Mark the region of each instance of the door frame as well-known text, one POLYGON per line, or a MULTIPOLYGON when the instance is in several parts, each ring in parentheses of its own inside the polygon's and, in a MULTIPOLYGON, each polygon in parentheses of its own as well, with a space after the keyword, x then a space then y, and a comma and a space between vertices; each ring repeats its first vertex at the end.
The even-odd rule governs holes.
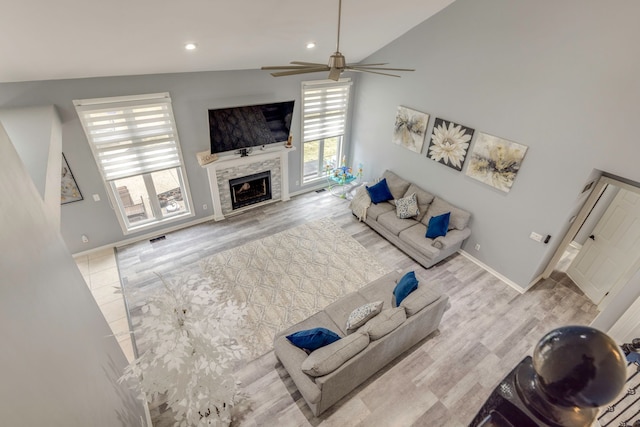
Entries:
MULTIPOLYGON (((547 279, 554 270, 567 248, 571 243, 581 227, 582 227, 588 216, 596 204, 607 185, 613 185, 636 193, 640 193, 640 188, 617 179, 602 175, 597 182, 567 231, 540 277, 547 279)), ((608 295, 606 295, 597 307, 601 311, 606 307, 613 296, 622 289, 623 284, 619 283, 615 283, 612 287, 608 295)), ((636 263, 636 267, 640 268, 640 264, 636 263)))

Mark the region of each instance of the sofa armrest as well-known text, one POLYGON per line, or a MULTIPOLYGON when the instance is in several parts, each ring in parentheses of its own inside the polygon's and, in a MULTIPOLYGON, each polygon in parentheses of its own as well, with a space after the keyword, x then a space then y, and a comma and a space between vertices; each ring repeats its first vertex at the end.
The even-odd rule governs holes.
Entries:
POLYGON ((470 228, 466 228, 462 230, 453 229, 448 231, 446 235, 437 237, 433 242, 432 246, 438 249, 446 249, 458 245, 459 247, 464 240, 470 236, 471 232, 470 228))
POLYGON ((302 371, 301 365, 307 357, 306 352, 290 343, 288 339, 283 334, 275 339, 274 346, 275 354, 286 370, 298 389, 306 400, 311 404, 315 404, 319 402, 321 397, 321 391, 319 386, 314 379, 302 371))

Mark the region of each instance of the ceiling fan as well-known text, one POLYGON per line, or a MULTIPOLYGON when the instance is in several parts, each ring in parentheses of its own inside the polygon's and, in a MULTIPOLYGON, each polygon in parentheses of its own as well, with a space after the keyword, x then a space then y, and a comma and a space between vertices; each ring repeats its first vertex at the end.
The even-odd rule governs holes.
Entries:
POLYGON ((379 66, 388 65, 387 63, 365 64, 348 64, 344 56, 339 49, 340 36, 341 6, 342 0, 339 0, 337 40, 336 51, 330 56, 328 64, 294 61, 290 62, 294 65, 278 66, 263 66, 261 70, 284 70, 271 73, 273 77, 287 76, 299 74, 321 72, 329 72, 328 79, 338 81, 342 72, 346 70, 360 72, 365 72, 395 77, 400 77, 399 75, 381 72, 379 71, 415 71, 414 69, 394 68, 383 68, 379 66))

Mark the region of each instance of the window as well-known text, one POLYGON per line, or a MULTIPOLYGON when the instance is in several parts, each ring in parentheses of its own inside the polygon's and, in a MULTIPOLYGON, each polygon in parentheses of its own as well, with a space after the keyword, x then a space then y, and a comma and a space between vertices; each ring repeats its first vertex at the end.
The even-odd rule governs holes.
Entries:
POLYGON ((337 82, 302 82, 302 130, 303 152, 302 183, 308 183, 325 176, 328 169, 332 169, 338 166, 343 153, 344 136, 348 111, 349 91, 351 83, 348 79, 337 82))
POLYGON ((136 96, 75 100, 74 103, 96 162, 107 187, 109 196, 125 234, 165 222, 192 215, 189 191, 183 168, 182 157, 169 94, 161 93, 136 96))

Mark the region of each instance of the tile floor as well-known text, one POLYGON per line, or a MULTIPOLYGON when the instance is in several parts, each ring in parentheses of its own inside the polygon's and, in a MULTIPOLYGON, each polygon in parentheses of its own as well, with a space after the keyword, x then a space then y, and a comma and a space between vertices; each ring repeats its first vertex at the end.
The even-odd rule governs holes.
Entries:
POLYGON ((135 358, 129 331, 129 327, 124 300, 121 290, 120 279, 116 262, 114 249, 110 248, 86 255, 73 256, 89 288, 129 362, 135 358))

